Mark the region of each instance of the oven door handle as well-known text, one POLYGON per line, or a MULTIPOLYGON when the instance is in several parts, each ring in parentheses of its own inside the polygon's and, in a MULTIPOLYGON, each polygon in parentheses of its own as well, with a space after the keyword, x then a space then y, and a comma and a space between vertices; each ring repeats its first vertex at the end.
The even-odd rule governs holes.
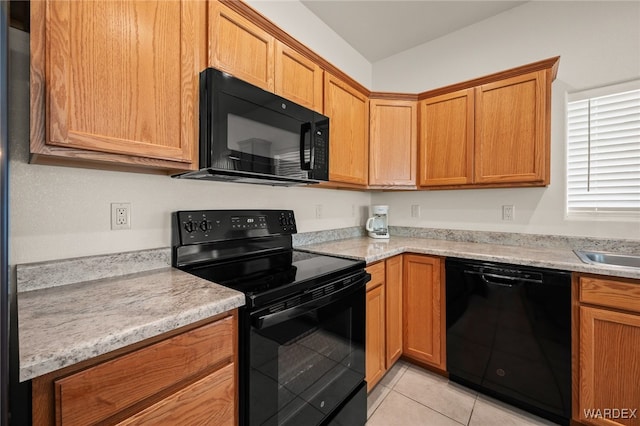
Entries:
POLYGON ((258 329, 264 329, 294 318, 332 303, 344 297, 348 296, 365 287, 367 275, 348 286, 322 297, 278 312, 253 317, 251 322, 254 327, 258 329))

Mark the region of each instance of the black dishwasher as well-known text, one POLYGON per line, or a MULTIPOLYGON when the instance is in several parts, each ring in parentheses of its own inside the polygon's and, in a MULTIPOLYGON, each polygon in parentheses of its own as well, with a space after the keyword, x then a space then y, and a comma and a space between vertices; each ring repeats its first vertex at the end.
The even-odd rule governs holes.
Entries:
POLYGON ((446 277, 447 369, 452 380, 561 424, 568 424, 571 412, 571 277, 569 272, 516 265, 449 258, 446 262, 446 277))

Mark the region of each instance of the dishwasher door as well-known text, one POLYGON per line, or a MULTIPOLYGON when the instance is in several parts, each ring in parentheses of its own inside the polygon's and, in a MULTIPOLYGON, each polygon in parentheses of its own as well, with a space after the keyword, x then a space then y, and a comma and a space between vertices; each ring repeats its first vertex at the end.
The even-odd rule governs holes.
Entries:
POLYGON ((571 276, 569 272, 507 264, 491 263, 451 258, 446 260, 446 275, 447 369, 452 380, 559 423, 568 424, 571 412, 571 276))

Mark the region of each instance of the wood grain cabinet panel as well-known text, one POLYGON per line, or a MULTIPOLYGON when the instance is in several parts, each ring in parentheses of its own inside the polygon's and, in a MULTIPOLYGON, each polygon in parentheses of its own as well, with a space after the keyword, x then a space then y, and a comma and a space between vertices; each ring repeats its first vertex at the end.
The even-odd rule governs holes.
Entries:
POLYGON ((378 382, 383 376, 386 371, 385 364, 385 269, 384 262, 380 262, 367 267, 367 272, 371 273, 372 279, 367 283, 366 302, 366 342, 365 340, 366 355, 365 359, 367 388, 369 392, 378 382))
POLYGON ((548 166, 546 162, 548 148, 546 143, 548 139, 546 122, 551 119, 547 112, 547 104, 550 100, 547 95, 547 71, 539 71, 483 85, 476 88, 475 129, 475 183, 525 182, 545 182, 548 166))
POLYGON ((474 89, 466 89, 426 99, 420 102, 420 170, 419 185, 424 186, 453 185, 473 183, 474 111, 474 89))
POLYGON ((274 92, 274 71, 275 41, 273 37, 243 16, 218 2, 213 0, 209 3, 209 65, 270 92, 274 92))
POLYGON ((32 379, 32 423, 39 426, 49 425, 138 424, 180 424, 190 425, 213 424, 236 424, 238 418, 237 401, 237 309, 203 321, 114 351, 32 379))
POLYGON ((121 426, 142 425, 173 425, 194 426, 207 425, 232 426, 236 425, 235 406, 235 366, 231 364, 203 378, 129 418, 117 424, 121 426))
POLYGON ((370 103, 369 174, 369 186, 415 186, 416 178, 417 134, 417 103, 413 101, 378 99, 371 99, 370 103))
POLYGON ((555 57, 473 80, 434 90, 420 95, 419 187, 427 188, 544 186, 550 184, 550 124, 551 84, 556 75, 559 57, 555 57))
POLYGON ((276 40, 275 65, 275 93, 285 98, 311 109, 319 112, 323 112, 323 69, 317 64, 281 42, 276 40))
POLYGON ((402 354, 402 254, 373 264, 366 268, 373 278, 367 285, 366 324, 366 380, 370 392, 402 354))
POLYGON ((623 279, 586 276, 580 276, 579 297, 580 302, 618 309, 622 309, 640 314, 640 285, 631 280, 621 280, 623 279))
POLYGON ((329 175, 330 181, 361 185, 368 185, 368 141, 369 115, 368 98, 356 89, 329 73, 325 72, 324 97, 324 114, 330 118, 330 148, 329 175))
POLYGON ((386 337, 386 369, 391 368, 395 362, 399 359, 402 354, 403 338, 403 327, 402 318, 403 312, 402 308, 403 256, 399 255, 385 260, 385 303, 386 337))
POLYGON ((403 355, 412 360, 435 367, 444 371, 445 366, 444 293, 442 287, 444 280, 444 264, 442 258, 420 255, 404 255, 403 310, 404 335, 403 340, 403 355))
POLYGON ((622 425, 633 426, 640 426, 640 341, 640 309, 637 298, 640 287, 640 280, 580 274, 574 274, 574 315, 573 346, 574 359, 573 376, 573 419, 587 425, 608 426, 622 425))
POLYGON ((129 354, 55 381, 57 410, 64 425, 86 425, 101 421, 132 405, 172 386, 185 378, 199 374, 206 370, 212 365, 232 357, 233 353, 234 329, 231 318, 227 318, 129 354))
POLYGON ((117 0, 102 2, 79 0, 35 2, 31 4, 31 19, 33 23, 31 49, 32 154, 99 161, 115 162, 172 169, 188 169, 196 166, 198 72, 202 69, 201 56, 204 33, 202 22, 203 3, 190 1, 139 1, 117 0))

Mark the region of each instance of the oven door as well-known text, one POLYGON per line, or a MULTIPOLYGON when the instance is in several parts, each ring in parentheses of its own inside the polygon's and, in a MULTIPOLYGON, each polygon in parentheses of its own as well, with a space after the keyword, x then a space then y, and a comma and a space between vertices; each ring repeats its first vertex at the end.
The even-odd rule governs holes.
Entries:
MULTIPOLYGON (((296 298, 280 302, 279 306, 262 309, 250 316, 250 332, 246 342, 247 348, 244 359, 249 363, 248 376, 244 380, 244 405, 244 424, 255 425, 318 425, 329 421, 338 415, 341 407, 348 406, 353 409, 348 400, 364 382, 365 366, 364 356, 365 322, 365 293, 366 275, 352 284, 330 294, 324 285, 324 295, 310 301, 296 305, 296 298)), ((366 420, 366 398, 362 408, 362 425, 366 420)))

